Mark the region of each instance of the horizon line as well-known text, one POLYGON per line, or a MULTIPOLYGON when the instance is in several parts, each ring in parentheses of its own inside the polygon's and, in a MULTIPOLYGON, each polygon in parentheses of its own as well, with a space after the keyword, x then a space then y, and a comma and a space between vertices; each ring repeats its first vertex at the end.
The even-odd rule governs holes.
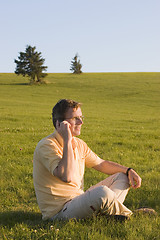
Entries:
MULTIPOLYGON (((98 72, 82 72, 81 74, 90 73, 160 73, 160 71, 102 71, 98 72)), ((75 73, 67 72, 45 72, 48 74, 73 74, 75 73)), ((8 74, 10 73, 13 74, 11 73, 16 74, 13 72, 0 72, 0 74, 6 74, 4 73, 8 74)), ((79 75, 80 75, 80 74, 76 74, 79 75)))

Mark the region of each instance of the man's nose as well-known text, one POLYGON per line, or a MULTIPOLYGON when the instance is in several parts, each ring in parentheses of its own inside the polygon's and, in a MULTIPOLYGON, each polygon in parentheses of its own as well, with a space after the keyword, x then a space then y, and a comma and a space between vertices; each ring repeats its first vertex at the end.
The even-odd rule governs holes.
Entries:
POLYGON ((80 118, 77 119, 77 124, 80 125, 84 124, 83 123, 83 120, 80 118))

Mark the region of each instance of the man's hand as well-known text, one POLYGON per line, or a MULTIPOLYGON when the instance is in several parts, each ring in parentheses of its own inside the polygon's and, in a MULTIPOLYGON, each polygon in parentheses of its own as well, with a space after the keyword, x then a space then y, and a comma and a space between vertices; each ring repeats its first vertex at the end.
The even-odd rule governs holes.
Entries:
POLYGON ((56 123, 56 128, 59 134, 60 134, 64 141, 67 141, 72 140, 72 136, 70 128, 71 124, 66 121, 59 122, 58 119, 56 123))
POLYGON ((135 189, 140 187, 141 185, 141 181, 142 181, 139 175, 132 169, 130 169, 130 171, 128 173, 128 178, 131 185, 131 187, 135 189))

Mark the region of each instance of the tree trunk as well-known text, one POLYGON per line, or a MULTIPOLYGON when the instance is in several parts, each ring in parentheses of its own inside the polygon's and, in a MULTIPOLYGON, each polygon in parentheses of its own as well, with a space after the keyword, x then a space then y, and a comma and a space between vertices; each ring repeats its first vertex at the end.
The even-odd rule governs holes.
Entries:
POLYGON ((38 75, 36 75, 37 79, 37 82, 41 82, 41 81, 38 75))

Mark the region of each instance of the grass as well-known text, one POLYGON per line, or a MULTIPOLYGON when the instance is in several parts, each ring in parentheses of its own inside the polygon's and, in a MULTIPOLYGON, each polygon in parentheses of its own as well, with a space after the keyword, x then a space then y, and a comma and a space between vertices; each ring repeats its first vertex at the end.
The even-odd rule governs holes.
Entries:
MULTIPOLYGON (((80 75, 66 74, 50 74, 46 77, 49 84, 37 86, 30 86, 26 78, 18 77, 14 74, 0 74, 0 133, 1 137, 0 154, 0 239, 89 239, 93 240, 102 239, 129 239, 133 240, 138 239, 160 239, 160 190, 159 186, 160 180, 160 166, 159 162, 160 154, 160 130, 158 126, 160 125, 160 73, 85 73, 80 75), (98 154, 102 159, 113 160, 121 164, 135 168, 142 178, 142 187, 137 190, 131 190, 126 198, 125 205, 132 210, 139 207, 146 206, 154 208, 158 213, 157 217, 141 216, 136 216, 132 217, 131 221, 122 224, 108 221, 105 217, 99 217, 81 221, 77 221, 71 220, 67 222, 42 222, 35 196, 32 177, 32 165, 33 153, 37 143, 42 138, 50 134, 53 130, 51 118, 51 113, 53 105, 61 98, 72 98, 83 103, 82 109, 85 120, 82 130, 81 138, 86 141, 90 148, 98 154)), ((91 169, 86 169, 85 180, 85 189, 103 179, 105 175, 94 171, 91 169)))

